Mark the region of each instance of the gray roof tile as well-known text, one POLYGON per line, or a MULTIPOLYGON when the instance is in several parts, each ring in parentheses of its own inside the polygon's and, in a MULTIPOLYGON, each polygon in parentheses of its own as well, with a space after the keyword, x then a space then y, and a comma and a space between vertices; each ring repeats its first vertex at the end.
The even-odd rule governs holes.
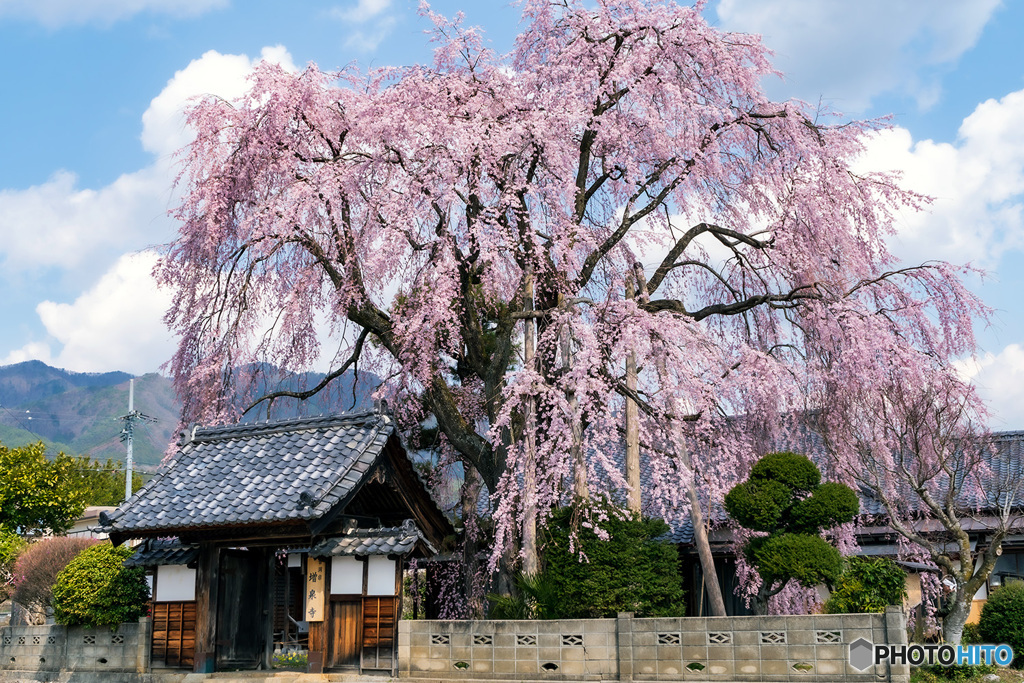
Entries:
POLYGON ((433 554, 437 552, 424 538, 412 520, 406 520, 402 526, 367 529, 356 529, 342 536, 325 539, 309 551, 311 557, 388 555, 406 555, 411 553, 420 542, 433 554))
POLYGON ((394 428, 391 418, 371 412, 258 423, 197 428, 191 440, 181 446, 167 468, 108 516, 107 531, 124 532, 254 523, 268 519, 304 521, 321 516, 348 495, 377 460, 394 428), (300 493, 310 493, 313 498, 312 511, 299 505, 300 493))
POLYGON ((183 545, 176 539, 149 539, 136 548, 135 554, 125 560, 123 564, 128 567, 137 566, 180 565, 188 564, 198 557, 198 548, 190 545, 183 545))

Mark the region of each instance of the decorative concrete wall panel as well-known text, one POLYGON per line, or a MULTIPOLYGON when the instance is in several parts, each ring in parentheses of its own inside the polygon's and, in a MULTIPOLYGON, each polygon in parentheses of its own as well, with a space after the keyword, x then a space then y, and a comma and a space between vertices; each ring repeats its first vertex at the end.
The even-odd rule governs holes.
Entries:
POLYGON ((874 643, 905 643, 905 615, 896 609, 884 614, 759 617, 637 618, 622 613, 617 619, 525 621, 402 621, 399 632, 399 670, 402 677, 444 677, 450 679, 676 681, 794 681, 907 682, 909 667, 873 666, 860 671, 849 664, 849 644, 862 637, 874 643))
POLYGON ((52 672, 65 671, 127 673, 143 673, 149 671, 150 621, 146 618, 137 623, 122 624, 115 630, 104 628, 93 629, 55 625, 41 626, 11 626, 0 628, 0 671, 41 671, 52 672))

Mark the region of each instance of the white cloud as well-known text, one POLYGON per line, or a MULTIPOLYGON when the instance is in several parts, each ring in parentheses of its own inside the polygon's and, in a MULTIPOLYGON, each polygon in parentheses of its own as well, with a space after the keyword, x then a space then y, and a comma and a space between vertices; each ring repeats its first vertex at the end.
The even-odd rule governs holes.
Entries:
POLYGON ((49 365, 53 365, 52 354, 49 344, 42 342, 30 342, 21 348, 10 351, 4 358, 0 359, 0 366, 24 362, 31 360, 39 360, 49 365))
POLYGON ((887 92, 902 91, 911 93, 925 109, 935 102, 940 92, 936 73, 953 62, 976 43, 983 29, 1001 0, 932 0, 928 2, 893 2, 889 0, 859 0, 855 2, 824 2, 820 0, 720 0, 716 9, 721 26, 727 30, 762 34, 765 44, 777 52, 773 64, 786 75, 786 85, 767 84, 773 93, 783 92, 816 103, 821 96, 841 111, 863 112, 874 97, 887 92))
POLYGON ((0 0, 0 18, 9 17, 36 21, 49 28, 57 28, 69 25, 84 24, 97 24, 106 26, 144 12, 168 15, 181 18, 197 16, 209 11, 226 7, 230 4, 230 0, 0 0))
POLYGON ((985 400, 995 418, 990 427, 997 430, 1004 429, 1020 429, 1024 424, 1024 348, 1018 344, 1010 344, 997 354, 989 353, 958 363, 958 369, 964 378, 971 381, 985 400))
POLYGON ((357 23, 361 23, 377 16, 389 8, 391 4, 391 0, 358 0, 356 5, 343 8, 339 7, 331 9, 331 15, 346 22, 357 23))
POLYGON ((281 46, 263 48, 259 60, 252 60, 244 55, 223 55, 211 50, 175 74, 143 114, 141 139, 144 148, 156 156, 154 164, 135 172, 125 174, 101 189, 80 188, 74 173, 62 170, 55 173, 46 183, 21 190, 0 190, 0 255, 7 278, 41 267, 82 268, 79 276, 91 281, 107 268, 118 254, 170 240, 174 228, 165 213, 177 201, 171 191, 175 173, 173 153, 191 141, 191 133, 185 129, 184 110, 193 97, 210 94, 230 99, 240 96, 248 86, 247 76, 257 61, 267 60, 295 70, 290 54, 281 46))
POLYGON ((52 266, 70 268, 87 264, 105 251, 132 248, 154 231, 165 233, 168 227, 165 215, 170 184, 169 174, 159 168, 151 167, 137 172, 123 175, 109 185, 98 190, 79 188, 75 174, 59 170, 46 183, 23 190, 0 190, 0 258, 3 262, 5 277, 15 277, 23 271, 52 266))
POLYGON ((154 371, 171 353, 161 319, 169 300, 165 294, 157 294, 148 274, 152 264, 152 252, 133 257, 123 255, 172 240, 174 227, 166 213, 177 201, 171 189, 175 173, 173 152, 191 140, 184 124, 184 110, 193 97, 210 94, 230 99, 241 95, 248 86, 247 77, 257 61, 268 60, 295 71, 291 56, 282 46, 264 48, 256 61, 243 55, 223 55, 211 50, 175 74, 143 115, 142 145, 156 157, 153 164, 136 172, 125 174, 109 185, 98 189, 79 188, 75 174, 60 170, 45 183, 22 190, 0 190, 0 260, 5 278, 23 277, 25 272, 51 267, 54 277, 93 284, 89 290, 69 304, 43 300, 35 309, 58 351, 38 339, 6 354, 5 363, 34 358, 79 371, 124 370, 142 372, 154 371))
POLYGON ((245 55, 226 55, 210 50, 181 70, 177 71, 158 96, 153 99, 142 118, 143 128, 141 139, 144 148, 159 157, 172 154, 190 142, 192 138, 191 132, 186 129, 184 111, 194 98, 206 95, 213 95, 229 100, 239 97, 245 93, 249 86, 247 78, 258 61, 265 61, 278 64, 290 71, 297 70, 288 51, 281 45, 271 47, 263 47, 259 60, 252 60, 245 55))
POLYGON ((962 122, 955 144, 937 143, 931 140, 914 141, 907 129, 895 128, 875 136, 869 144, 867 153, 859 162, 858 169, 901 170, 904 187, 936 198, 929 212, 902 215, 898 242, 893 249, 906 260, 916 262, 937 258, 957 263, 973 262, 985 268, 994 268, 1004 251, 1024 247, 1024 131, 1018 122, 1024 119, 1024 91, 1016 91, 998 100, 987 100, 962 122))
POLYGON ((54 354, 49 344, 34 341, 8 354, 0 364, 36 359, 80 372, 98 372, 117 369, 139 374, 153 371, 173 355, 174 342, 161 320, 170 303, 171 293, 167 290, 159 290, 151 275, 157 256, 153 251, 123 255, 110 271, 103 275, 96 284, 69 304, 50 301, 42 301, 36 309, 47 331, 60 345, 60 351, 54 354))
POLYGON ((354 25, 353 29, 347 36, 344 42, 344 47, 360 52, 372 52, 387 36, 397 23, 396 16, 385 13, 391 6, 391 0, 358 0, 356 4, 343 7, 336 7, 331 10, 330 15, 346 24, 354 25))

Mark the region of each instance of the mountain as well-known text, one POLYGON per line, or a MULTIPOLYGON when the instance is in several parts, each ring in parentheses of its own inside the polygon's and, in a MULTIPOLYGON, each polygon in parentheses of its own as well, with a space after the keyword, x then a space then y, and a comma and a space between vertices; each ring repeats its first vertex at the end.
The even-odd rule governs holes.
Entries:
MULTIPOLYGON (((51 367, 38 360, 0 367, 0 444, 12 447, 43 440, 50 451, 124 461, 126 448, 120 439, 123 423, 119 418, 128 412, 129 373, 77 373, 51 367)), ((175 439, 181 408, 169 378, 154 373, 135 378, 134 408, 155 421, 136 422, 133 450, 135 463, 142 469, 155 469, 168 446, 175 439)), ((357 383, 350 372, 334 381, 328 391, 304 401, 283 398, 275 401, 270 416, 275 419, 366 409, 371 406, 371 395, 381 381, 374 373, 360 372, 357 383)), ((253 365, 239 370, 244 375, 255 376, 257 389, 262 393, 271 388, 295 391, 316 385, 325 375, 316 373, 290 374, 280 381, 271 381, 279 374, 273 366, 253 365)), ((267 407, 263 404, 246 415, 243 421, 267 419, 267 407)), ((238 397, 239 406, 249 404, 238 397)))
POLYGON ((130 374, 123 372, 91 373, 77 373, 51 367, 40 361, 34 360, 0 367, 0 405, 10 407, 62 393, 77 388, 106 387, 126 382, 131 378, 130 374))

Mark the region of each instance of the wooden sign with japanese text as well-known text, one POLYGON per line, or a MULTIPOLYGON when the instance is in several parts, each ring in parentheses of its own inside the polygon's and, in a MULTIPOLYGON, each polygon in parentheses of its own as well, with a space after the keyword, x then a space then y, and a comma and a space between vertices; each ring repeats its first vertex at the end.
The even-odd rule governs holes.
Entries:
POLYGON ((325 572, 327 563, 323 560, 316 558, 308 558, 306 568, 306 587, 304 615, 307 622, 319 622, 324 620, 326 581, 325 572))

